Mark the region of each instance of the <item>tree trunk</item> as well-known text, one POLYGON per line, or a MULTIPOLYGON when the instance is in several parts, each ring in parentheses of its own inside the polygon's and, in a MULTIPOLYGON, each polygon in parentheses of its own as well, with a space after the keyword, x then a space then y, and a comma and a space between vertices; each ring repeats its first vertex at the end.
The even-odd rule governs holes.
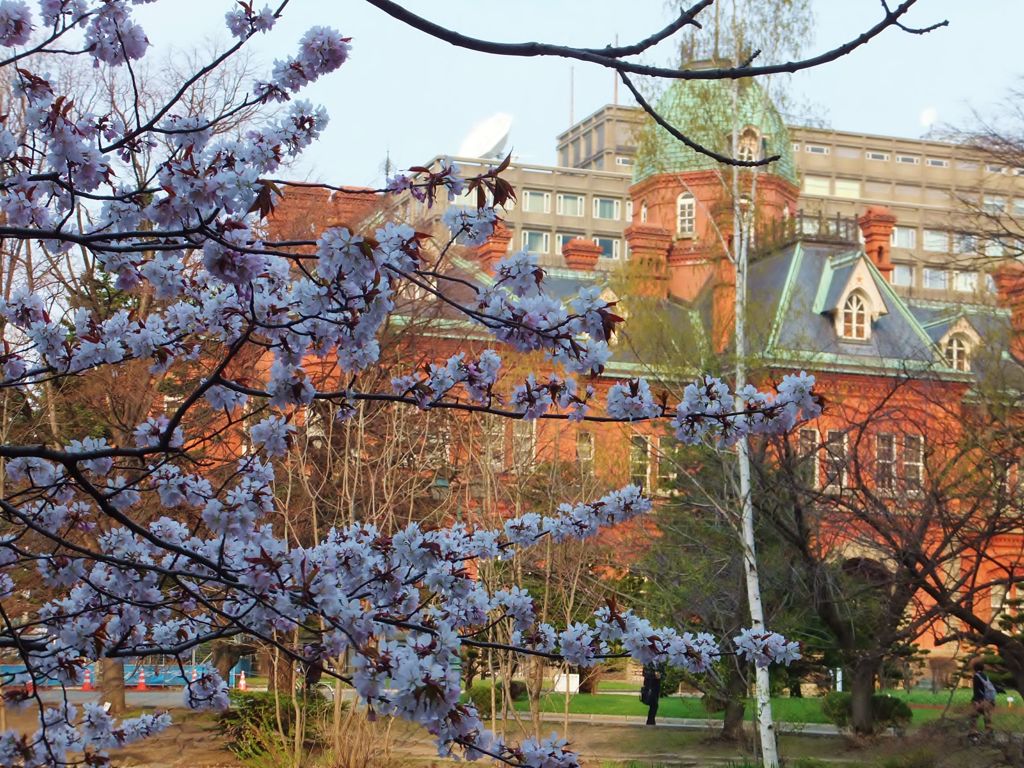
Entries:
POLYGON ((744 740, 744 733, 743 729, 745 710, 745 698, 748 693, 748 685, 747 681, 737 668, 731 667, 725 682, 725 690, 723 720, 723 726, 719 737, 724 741, 739 743, 744 740))
POLYGON ((871 699, 874 694, 874 683, 876 671, 876 665, 874 660, 860 660, 854 666, 849 677, 851 698, 851 727, 856 734, 869 735, 874 732, 873 716, 871 706, 871 699))
MULTIPOLYGON (((735 278, 734 322, 736 366, 735 392, 740 392, 746 383, 746 314, 748 251, 752 221, 745 221, 740 196, 740 179, 738 167, 732 165, 732 207, 735 278)), ((754 531, 754 510, 751 490, 749 448, 746 436, 742 436, 737 444, 741 511, 741 538, 748 604, 752 629, 759 631, 765 629, 765 622, 757 564, 754 531)), ((755 666, 755 704, 761 748, 763 768, 779 768, 778 750, 770 697, 769 669, 755 666)), ((737 156, 739 125, 733 120, 731 141, 733 156, 737 156)), ((738 106, 739 80, 733 82, 732 94, 734 112, 738 106)), ((756 199, 756 169, 752 170, 751 201, 756 199)), ((738 411, 747 407, 738 395, 735 402, 738 411)))
POLYGON ((124 666, 122 661, 116 659, 102 658, 98 662, 99 678, 99 690, 101 702, 110 702, 109 714, 115 716, 123 714, 126 710, 124 675, 124 666))
POLYGON ((720 735, 722 740, 739 743, 743 741, 744 735, 743 729, 745 709, 745 704, 743 699, 730 699, 725 704, 722 730, 720 735))
POLYGON ((599 665, 588 668, 580 668, 580 677, 579 692, 582 694, 597 694, 598 684, 602 675, 603 671, 599 665))

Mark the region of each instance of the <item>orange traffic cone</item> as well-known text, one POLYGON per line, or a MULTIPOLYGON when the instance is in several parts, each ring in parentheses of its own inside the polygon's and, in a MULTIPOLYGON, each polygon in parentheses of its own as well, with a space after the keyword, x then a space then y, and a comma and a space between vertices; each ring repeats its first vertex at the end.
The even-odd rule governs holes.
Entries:
POLYGON ((135 690, 140 691, 146 691, 147 689, 145 678, 144 668, 140 667, 138 680, 137 685, 135 690))
POLYGON ((196 667, 193 667, 191 675, 191 681, 196 683, 198 676, 196 667))
POLYGON ((82 691, 89 691, 93 690, 91 678, 91 672, 89 667, 87 666, 84 672, 84 679, 81 688, 82 691))
POLYGON ((35 687, 34 679, 30 678, 25 685, 25 690, 27 695, 34 695, 36 686, 35 687))
POLYGON ((238 685, 238 690, 243 691, 247 691, 247 684, 245 675, 244 671, 241 671, 239 676, 238 685))

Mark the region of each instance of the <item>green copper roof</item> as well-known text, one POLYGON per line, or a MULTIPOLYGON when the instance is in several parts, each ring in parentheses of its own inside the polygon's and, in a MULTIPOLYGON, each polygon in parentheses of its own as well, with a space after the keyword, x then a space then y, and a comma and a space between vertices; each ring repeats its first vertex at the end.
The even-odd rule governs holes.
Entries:
MULTIPOLYGON (((769 166, 768 171, 796 183, 797 178, 791 143, 784 121, 760 84, 750 78, 738 81, 738 91, 734 104, 733 81, 710 80, 675 81, 655 104, 658 112, 671 124, 699 144, 723 154, 730 155, 733 125, 741 132, 748 127, 754 127, 762 138, 766 156, 779 155, 781 159, 769 166)), ((657 174, 718 169, 720 165, 706 156, 688 148, 651 120, 641 134, 633 177, 635 183, 657 174)))

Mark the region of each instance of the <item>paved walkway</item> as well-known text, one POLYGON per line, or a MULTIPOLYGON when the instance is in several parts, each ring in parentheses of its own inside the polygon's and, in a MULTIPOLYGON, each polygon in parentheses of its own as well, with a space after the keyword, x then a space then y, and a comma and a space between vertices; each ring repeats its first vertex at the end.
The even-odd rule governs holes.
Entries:
MULTIPOLYGON (((569 722, 625 726, 646 725, 646 715, 605 715, 569 714, 569 722)), ((818 736, 835 736, 840 734, 839 728, 830 724, 792 723, 776 722, 778 732, 818 736)), ((712 719, 657 717, 657 727, 681 728, 718 731, 721 727, 721 720, 712 719)), ((564 715, 557 713, 541 713, 541 720, 547 722, 564 722, 564 715)), ((523 713, 527 720, 529 714, 523 713)))

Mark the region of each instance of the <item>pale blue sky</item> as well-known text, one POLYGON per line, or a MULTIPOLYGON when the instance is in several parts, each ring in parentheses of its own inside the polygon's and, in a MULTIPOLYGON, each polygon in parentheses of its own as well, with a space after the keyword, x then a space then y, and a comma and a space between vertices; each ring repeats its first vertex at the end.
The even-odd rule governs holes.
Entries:
MULTIPOLYGON (((327 132, 294 174, 336 183, 379 184, 386 152, 399 167, 420 163, 439 153, 454 153, 473 124, 499 111, 512 114, 511 146, 521 161, 548 164, 555 161, 555 136, 569 125, 569 62, 552 59, 507 59, 456 49, 410 29, 360 0, 292 0, 283 20, 268 37, 257 41, 256 52, 268 70, 274 58, 291 54, 301 33, 312 24, 331 25, 353 38, 353 56, 345 66, 308 90, 308 98, 326 105, 332 120, 327 132)), ((921 0, 906 21, 922 26, 948 17, 950 26, 919 38, 892 29, 845 59, 796 76, 791 87, 797 99, 821 106, 820 118, 836 129, 912 137, 923 135, 922 112, 934 109, 940 122, 966 123, 972 107, 989 112, 1024 72, 1021 56, 1024 0, 921 0)), ((409 9, 468 34, 506 41, 540 40, 593 46, 637 40, 664 24, 668 17, 663 0, 519 0, 510 3, 485 0, 406 0, 409 9)), ((151 40, 159 50, 169 46, 186 47, 212 36, 226 36, 222 16, 235 0, 170 0, 137 9, 151 40)), ((816 53, 858 33, 879 19, 879 0, 815 0, 816 38, 806 49, 816 53)), ((612 100, 612 74, 604 69, 575 63, 575 117, 582 117, 612 100)), ((664 45, 647 58, 652 63, 669 63, 672 51, 664 45)))

